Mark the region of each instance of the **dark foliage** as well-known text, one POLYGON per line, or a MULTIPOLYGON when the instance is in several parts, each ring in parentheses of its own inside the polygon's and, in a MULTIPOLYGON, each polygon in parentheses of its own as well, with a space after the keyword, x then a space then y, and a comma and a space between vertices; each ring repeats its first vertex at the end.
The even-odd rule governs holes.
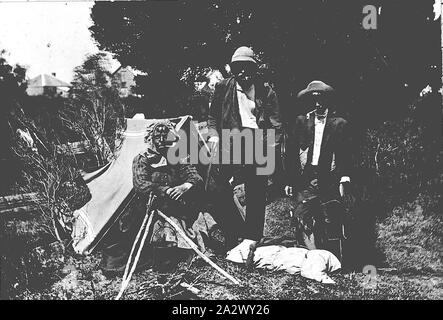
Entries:
POLYGON ((0 49, 0 95, 1 99, 0 104, 0 174, 1 178, 0 185, 0 194, 4 194, 13 183, 19 173, 19 169, 14 163, 12 159, 12 148, 11 144, 12 138, 10 119, 13 118, 15 113, 20 112, 19 106, 26 95, 25 90, 26 90, 25 69, 20 66, 8 64, 5 57, 6 52, 0 49))
POLYGON ((93 25, 90 30, 101 47, 114 53, 123 64, 133 66, 148 73, 146 79, 140 82, 139 91, 145 95, 150 106, 157 105, 168 114, 178 112, 187 84, 194 79, 200 68, 209 67, 224 70, 223 66, 228 63, 235 48, 241 45, 252 45, 269 68, 268 75, 278 91, 285 113, 296 114, 302 109, 292 98, 311 80, 321 79, 331 84, 342 94, 338 101, 339 107, 360 123, 367 124, 387 119, 397 118, 407 112, 407 105, 428 82, 438 88, 440 81, 440 23, 433 21, 432 1, 377 1, 373 4, 382 6, 376 31, 364 30, 362 25, 364 1, 247 1, 188 1, 182 0, 165 3, 153 1, 134 3, 96 3, 92 11, 93 25))

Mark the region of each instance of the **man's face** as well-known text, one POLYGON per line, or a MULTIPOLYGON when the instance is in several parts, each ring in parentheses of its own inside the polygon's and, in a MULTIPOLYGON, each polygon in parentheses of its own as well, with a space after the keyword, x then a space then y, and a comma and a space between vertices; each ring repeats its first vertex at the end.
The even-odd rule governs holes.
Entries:
POLYGON ((324 95, 323 95, 319 92, 313 92, 311 97, 312 105, 315 109, 318 114, 322 114, 326 111, 327 107, 324 95))
POLYGON ((231 64, 231 70, 234 76, 239 83, 244 89, 249 88, 252 84, 257 74, 257 66, 255 63, 247 61, 236 61, 231 64))
POLYGON ((174 130, 165 125, 161 124, 155 128, 153 135, 153 142, 155 146, 159 152, 163 152, 167 150, 169 148, 174 146, 175 144, 179 139, 179 137, 174 130))

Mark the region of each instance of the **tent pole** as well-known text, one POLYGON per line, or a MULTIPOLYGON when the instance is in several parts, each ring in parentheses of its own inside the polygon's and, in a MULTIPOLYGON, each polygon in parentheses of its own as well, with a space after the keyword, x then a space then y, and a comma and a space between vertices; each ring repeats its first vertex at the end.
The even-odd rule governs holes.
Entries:
POLYGON ((147 206, 146 214, 143 221, 135 240, 130 253, 125 269, 120 290, 115 300, 119 300, 122 296, 128 285, 134 272, 140 257, 141 252, 142 250, 153 219, 154 212, 151 213, 152 205, 156 197, 152 192, 150 194, 147 206), (132 257, 136 248, 138 243, 139 245, 137 251, 136 255, 132 264, 131 263, 132 257), (143 236, 139 244, 139 242, 139 238, 143 232, 143 236))

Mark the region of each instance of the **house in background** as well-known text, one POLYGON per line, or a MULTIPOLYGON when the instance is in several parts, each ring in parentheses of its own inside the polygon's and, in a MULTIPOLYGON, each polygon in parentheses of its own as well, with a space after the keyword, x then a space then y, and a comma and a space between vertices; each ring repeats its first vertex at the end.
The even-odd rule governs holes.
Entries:
POLYGON ((39 75, 27 81, 27 94, 31 96, 37 96, 42 95, 52 97, 60 95, 61 96, 67 96, 71 84, 65 82, 56 78, 56 74, 52 72, 52 75, 44 74, 39 75))
POLYGON ((120 66, 117 70, 112 73, 112 81, 116 82, 119 88, 121 97, 127 97, 132 94, 132 87, 136 85, 135 78, 136 74, 132 68, 128 67, 124 67, 120 66))

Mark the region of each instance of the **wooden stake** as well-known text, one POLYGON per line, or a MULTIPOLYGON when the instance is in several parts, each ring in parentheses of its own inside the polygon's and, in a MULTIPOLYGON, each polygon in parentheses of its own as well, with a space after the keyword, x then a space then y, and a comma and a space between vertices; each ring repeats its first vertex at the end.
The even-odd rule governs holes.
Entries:
POLYGON ((152 211, 152 205, 156 197, 156 196, 151 193, 148 202, 147 207, 146 214, 132 247, 125 269, 120 290, 115 300, 119 300, 122 296, 128 285, 134 272, 144 245, 148 233, 152 222, 155 211, 156 210, 152 211), (132 257, 137 246, 139 244, 137 251, 136 255, 132 264, 131 263, 132 257), (139 242, 139 237, 143 234, 141 241, 139 242))
POLYGON ((225 271, 218 266, 200 251, 197 246, 192 240, 188 238, 181 228, 172 220, 164 214, 161 211, 157 210, 157 213, 171 225, 190 246, 199 256, 215 269, 222 275, 226 278, 228 279, 235 284, 238 285, 240 284, 240 281, 236 279, 230 275, 225 271))

